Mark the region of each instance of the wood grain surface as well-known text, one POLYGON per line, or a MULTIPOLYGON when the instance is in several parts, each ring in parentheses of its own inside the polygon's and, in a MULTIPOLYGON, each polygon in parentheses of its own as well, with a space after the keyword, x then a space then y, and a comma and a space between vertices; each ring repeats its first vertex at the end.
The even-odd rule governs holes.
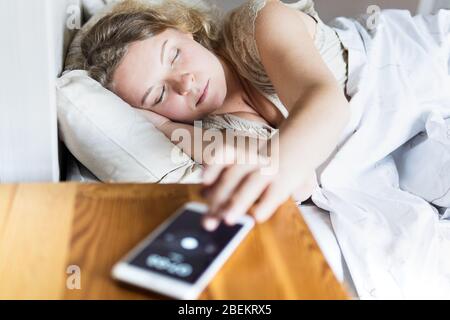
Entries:
MULTIPOLYGON (((111 267, 161 223, 185 203, 189 201, 203 201, 198 194, 198 185, 92 184, 54 184, 0 185, 0 299, 165 299, 159 295, 118 283, 111 278, 111 267), (78 266, 81 272, 81 289, 72 289, 66 284, 71 275, 69 266, 78 266)), ((269 222, 256 226, 234 253, 200 297, 202 299, 348 299, 346 292, 334 276, 305 223, 294 202, 288 200, 277 212, 269 222)))

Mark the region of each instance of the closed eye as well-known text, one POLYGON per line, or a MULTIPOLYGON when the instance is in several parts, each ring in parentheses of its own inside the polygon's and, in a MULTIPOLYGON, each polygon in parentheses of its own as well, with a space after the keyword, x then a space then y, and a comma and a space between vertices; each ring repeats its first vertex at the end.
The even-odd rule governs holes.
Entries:
POLYGON ((164 97, 164 94, 166 90, 165 86, 164 86, 160 97, 156 103, 154 104, 156 105, 162 102, 164 97))
MULTIPOLYGON (((160 98, 155 102, 155 106, 156 105, 162 102, 164 98, 164 95, 166 91, 166 87, 164 85, 160 98)), ((172 59, 172 64, 177 60, 180 55, 180 51, 181 50, 177 49, 176 54, 173 60, 172 59)))
POLYGON ((175 56, 172 62, 172 64, 177 60, 180 54, 180 50, 178 48, 175 56))

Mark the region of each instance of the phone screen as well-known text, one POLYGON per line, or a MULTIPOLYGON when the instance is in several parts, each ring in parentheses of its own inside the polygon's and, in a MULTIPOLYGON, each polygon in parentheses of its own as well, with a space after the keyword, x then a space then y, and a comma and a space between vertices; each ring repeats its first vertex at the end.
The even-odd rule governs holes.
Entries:
POLYGON ((202 226, 201 222, 203 214, 187 209, 185 209, 179 216, 166 227, 163 231, 129 262, 131 265, 186 282, 192 284, 194 284, 220 253, 240 230, 243 226, 240 223, 233 226, 229 226, 223 223, 213 232, 206 231, 202 226))

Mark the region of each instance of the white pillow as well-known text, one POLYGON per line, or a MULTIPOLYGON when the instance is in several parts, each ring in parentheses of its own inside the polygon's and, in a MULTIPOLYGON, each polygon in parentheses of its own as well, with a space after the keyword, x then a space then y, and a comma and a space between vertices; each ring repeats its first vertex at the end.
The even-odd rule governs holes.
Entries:
POLYGON ((134 109, 113 93, 103 87, 96 81, 89 77, 86 71, 76 70, 66 73, 57 80, 57 106, 60 137, 74 156, 95 175, 104 182, 169 183, 201 183, 201 166, 197 164, 187 155, 183 153, 148 121, 141 110, 134 109), (178 158, 172 155, 178 153, 178 158))

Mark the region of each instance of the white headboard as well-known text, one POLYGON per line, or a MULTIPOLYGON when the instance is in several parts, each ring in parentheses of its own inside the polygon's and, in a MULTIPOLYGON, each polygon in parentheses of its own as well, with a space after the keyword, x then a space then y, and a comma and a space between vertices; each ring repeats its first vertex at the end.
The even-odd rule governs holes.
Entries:
POLYGON ((57 131, 57 123, 55 93, 55 80, 62 69, 66 45, 70 38, 70 33, 67 29, 68 18, 73 18, 74 8, 79 8, 79 0, 1 0, 0 5, 1 18, 0 22, 0 38, 3 44, 0 53, 0 68, 1 72, 0 83, 0 183, 18 182, 59 181, 59 145, 57 131))

